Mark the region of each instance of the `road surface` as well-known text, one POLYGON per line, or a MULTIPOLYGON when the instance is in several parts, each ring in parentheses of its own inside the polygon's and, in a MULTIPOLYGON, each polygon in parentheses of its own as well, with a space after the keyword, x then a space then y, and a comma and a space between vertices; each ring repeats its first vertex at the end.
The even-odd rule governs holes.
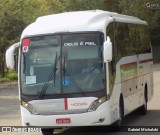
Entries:
MULTIPOLYGON (((19 102, 18 97, 18 93, 17 84, 15 81, 14 83, 2 84, 0 84, 0 126, 21 126, 21 120, 19 102)), ((134 113, 128 116, 124 119, 123 124, 125 126, 160 126, 160 65, 154 65, 154 96, 150 102, 148 104, 148 111, 147 115, 144 116, 138 115, 134 113)), ((151 134, 155 134, 159 135, 160 131, 158 132, 144 132, 111 132, 107 130, 105 130, 104 126, 103 128, 99 127, 96 127, 92 128, 73 128, 65 131, 61 133, 60 134, 58 129, 55 134, 64 135, 86 135, 90 134, 99 135, 141 135, 145 134, 149 135, 151 134)), ((0 134, 7 135, 22 135, 22 133, 3 133, 1 132, 0 134)), ((35 133, 23 133, 23 135, 40 135, 42 134, 37 132, 35 133)))

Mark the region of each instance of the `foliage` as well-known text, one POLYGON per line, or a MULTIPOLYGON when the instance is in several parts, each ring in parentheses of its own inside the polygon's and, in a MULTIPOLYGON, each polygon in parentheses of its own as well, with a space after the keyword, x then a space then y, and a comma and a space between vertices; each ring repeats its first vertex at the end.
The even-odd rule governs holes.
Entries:
POLYGON ((4 77, 5 78, 0 78, 0 83, 9 82, 10 80, 8 78, 4 77))
POLYGON ((39 16, 49 13, 48 8, 46 8, 47 2, 46 4, 45 0, 24 0, 26 1, 20 0, 4 0, 6 1, 0 0, 0 42, 0 73, 4 78, 5 74, 4 72, 5 68, 5 51, 9 46, 10 45, 18 41, 23 30, 28 24, 32 22, 39 16))
POLYGON ((125 1, 127 0, 121 0, 121 1, 119 5, 119 6, 121 9, 123 14, 127 14, 130 15, 135 16, 142 19, 147 21, 149 24, 150 28, 153 28, 158 26, 159 24, 158 25, 158 20, 160 19, 159 15, 160 13, 160 9, 156 9, 153 7, 151 6, 154 4, 159 4, 160 6, 160 1, 158 0, 153 0, 152 2, 149 0, 140 0, 142 1, 136 0, 131 0, 125 1))
POLYGON ((9 73, 5 76, 7 77, 0 77, 0 83, 2 83, 12 81, 17 81, 18 79, 18 74, 13 72, 9 73))
POLYGON ((18 76, 17 73, 8 73, 6 77, 10 80, 18 80, 18 76))
POLYGON ((149 25, 151 32, 152 36, 153 44, 159 44, 160 34, 159 35, 160 27, 160 19, 159 15, 160 13, 160 9, 156 9, 156 4, 159 4, 159 8, 160 6, 160 1, 158 0, 151 0, 153 1, 147 0, 0 0, 0 72, 1 76, 5 77, 5 52, 8 47, 12 44, 19 41, 22 32, 25 27, 36 20, 36 18, 40 16, 63 12, 70 11, 89 10, 93 10, 97 9, 106 10, 114 12, 116 12, 128 15, 137 16, 137 17, 147 21, 149 25), (150 7, 147 7, 146 3, 150 3, 150 7), (154 42, 157 41, 159 42, 154 42))
POLYGON ((105 0, 65 0, 64 4, 65 6, 64 10, 65 9, 67 11, 72 11, 87 10, 93 10, 97 9, 106 10, 107 8, 106 3, 105 5, 105 0))

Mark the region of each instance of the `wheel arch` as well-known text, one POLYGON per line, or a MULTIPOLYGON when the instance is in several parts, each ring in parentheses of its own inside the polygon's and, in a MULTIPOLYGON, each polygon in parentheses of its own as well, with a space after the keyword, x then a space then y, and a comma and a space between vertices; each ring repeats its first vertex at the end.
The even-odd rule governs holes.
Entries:
POLYGON ((119 107, 120 105, 122 110, 123 108, 123 118, 124 116, 124 101, 123 94, 121 92, 119 99, 119 107))
POLYGON ((144 96, 146 97, 147 103, 148 101, 148 86, 146 82, 145 84, 144 91, 144 96))

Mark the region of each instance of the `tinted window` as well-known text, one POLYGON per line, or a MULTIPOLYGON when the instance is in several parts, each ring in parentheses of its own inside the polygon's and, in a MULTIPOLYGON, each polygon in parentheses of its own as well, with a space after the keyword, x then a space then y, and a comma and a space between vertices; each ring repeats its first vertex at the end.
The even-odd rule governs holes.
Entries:
POLYGON ((109 35, 112 41, 114 50, 114 56, 116 63, 123 57, 135 55, 139 54, 150 53, 151 51, 150 43, 150 39, 149 30, 148 30, 146 25, 133 24, 123 23, 115 22, 115 25, 113 22, 112 25, 113 25, 115 29, 111 31, 111 24, 108 26, 107 31, 107 35, 109 35))

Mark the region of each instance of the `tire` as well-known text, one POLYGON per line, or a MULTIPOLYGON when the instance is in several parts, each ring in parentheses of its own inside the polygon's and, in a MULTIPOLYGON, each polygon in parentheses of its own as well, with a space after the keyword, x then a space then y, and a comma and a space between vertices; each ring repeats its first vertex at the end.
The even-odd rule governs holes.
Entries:
POLYGON ((124 105, 123 98, 121 95, 119 106, 119 118, 116 123, 114 123, 112 127, 114 131, 118 132, 119 131, 121 130, 122 123, 124 115, 124 105))
POLYGON ((143 106, 141 106, 139 111, 141 115, 146 115, 147 113, 147 91, 145 89, 144 97, 144 101, 143 106))
POLYGON ((53 135, 54 129, 41 129, 43 135, 53 135))

